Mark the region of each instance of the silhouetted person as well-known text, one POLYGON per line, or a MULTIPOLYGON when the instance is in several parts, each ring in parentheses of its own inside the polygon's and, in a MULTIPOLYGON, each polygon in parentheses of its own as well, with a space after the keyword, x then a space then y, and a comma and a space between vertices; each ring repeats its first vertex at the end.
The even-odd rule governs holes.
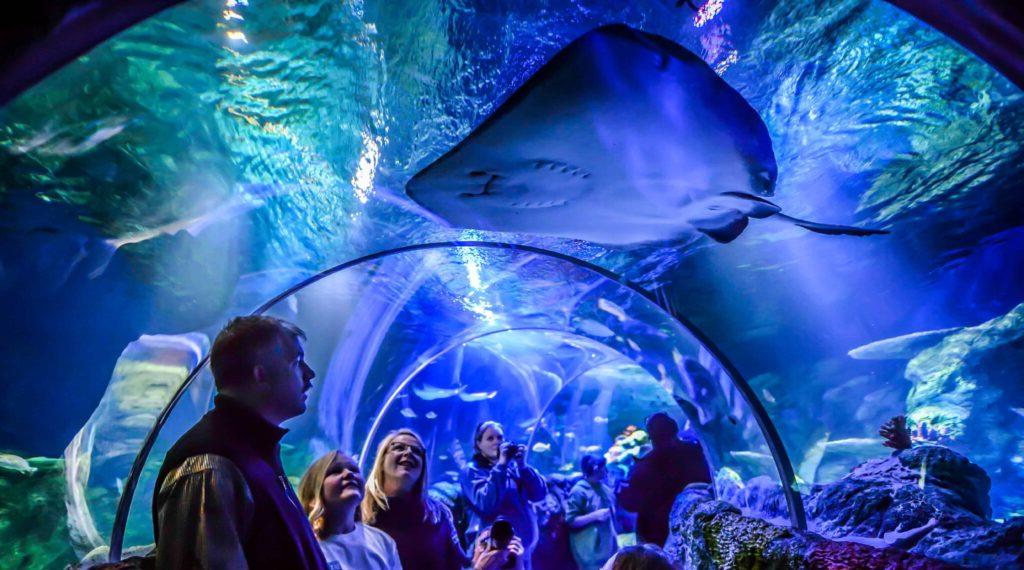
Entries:
POLYGON ((600 570, 673 570, 677 568, 660 548, 647 544, 626 547, 617 553, 600 570))
POLYGON ((616 494, 622 507, 637 514, 637 538, 639 543, 652 543, 663 547, 668 535, 668 519, 675 498, 688 484, 697 482, 711 483, 710 471, 699 442, 678 439, 678 424, 666 414, 658 412, 647 420, 646 428, 651 440, 652 450, 635 464, 628 477, 621 485, 616 494))
POLYGON ((581 459, 581 467, 584 477, 573 486, 567 502, 566 521, 571 529, 571 542, 574 559, 581 570, 599 570, 617 551, 617 536, 614 524, 614 498, 611 490, 606 484, 607 474, 606 461, 602 456, 586 455, 581 459))
POLYGON ((294 325, 272 317, 254 316, 234 318, 218 335, 210 351, 210 365, 218 392, 214 407, 171 447, 158 474, 152 512, 157 550, 157 568, 164 569, 193 568, 264 568, 327 569, 327 564, 299 502, 281 466, 279 441, 287 431, 279 427, 282 422, 303 413, 314 373, 304 360, 304 333, 294 325))

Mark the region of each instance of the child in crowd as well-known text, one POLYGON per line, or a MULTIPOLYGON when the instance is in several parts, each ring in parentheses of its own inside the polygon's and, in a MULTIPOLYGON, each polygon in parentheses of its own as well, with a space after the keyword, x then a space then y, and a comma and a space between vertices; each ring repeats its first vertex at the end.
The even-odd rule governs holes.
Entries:
POLYGON ((313 463, 303 476, 299 488, 300 500, 318 538, 330 568, 334 570, 402 570, 395 541, 387 534, 376 528, 363 525, 360 521, 360 504, 365 494, 365 484, 356 461, 351 457, 338 451, 331 451, 313 463))

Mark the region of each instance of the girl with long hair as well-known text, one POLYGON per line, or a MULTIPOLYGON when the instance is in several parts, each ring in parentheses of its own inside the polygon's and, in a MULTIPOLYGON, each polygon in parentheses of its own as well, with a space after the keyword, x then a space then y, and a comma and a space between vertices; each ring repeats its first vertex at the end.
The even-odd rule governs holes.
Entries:
POLYGON ((360 521, 360 505, 365 493, 365 484, 357 463, 352 457, 338 451, 331 451, 314 462, 303 475, 299 487, 299 498, 323 550, 329 565, 332 569, 376 570, 402 570, 395 541, 383 531, 363 525, 360 521))
POLYGON ((361 505, 361 515, 364 523, 384 531, 395 541, 402 567, 406 570, 424 569, 437 570, 459 569, 470 562, 461 548, 450 510, 441 503, 429 497, 427 492, 428 480, 425 445, 417 434, 409 429, 399 429, 388 434, 379 445, 366 484, 366 492, 361 505))

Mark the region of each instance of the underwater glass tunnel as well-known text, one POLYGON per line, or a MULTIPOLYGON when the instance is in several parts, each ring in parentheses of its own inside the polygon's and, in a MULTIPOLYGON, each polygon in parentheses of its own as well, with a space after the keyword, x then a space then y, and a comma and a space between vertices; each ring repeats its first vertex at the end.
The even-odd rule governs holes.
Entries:
MULTIPOLYGON (((749 521, 902 549, 910 555, 970 566, 1024 565, 1024 104, 1018 56, 980 52, 959 30, 911 0, 809 0, 294 1, 192 0, 104 14, 73 13, 48 36, 54 46, 80 17, 110 17, 111 29, 60 63, 44 37, 30 47, 48 63, 14 88, 5 82, 0 117, 0 307, 5 327, 0 353, 0 568, 47 568, 143 553, 153 541, 149 509, 157 470, 169 445, 212 406, 214 390, 205 359, 217 331, 233 316, 260 311, 292 321, 308 332, 307 358, 317 374, 307 414, 289 422, 281 456, 293 484, 313 459, 333 447, 352 452, 367 470, 378 441, 393 428, 411 427, 425 438, 434 492, 451 493, 477 421, 497 418, 543 474, 574 478, 583 454, 605 455, 616 478, 644 451, 643 418, 664 410, 700 442, 715 479, 711 494, 749 521), (643 91, 644 78, 587 65, 582 37, 613 23, 649 36, 635 45, 683 88, 643 91), (877 434, 882 423, 906 415, 914 447, 894 455, 877 434), (454 198, 438 191, 456 170, 474 185, 454 198), (596 114, 594 133, 573 119, 582 107, 596 114), (557 54, 582 44, 572 66, 557 54), (856 235, 856 228, 884 230, 884 235, 856 235)), ((699 548, 679 533, 680 566, 730 566, 714 548, 699 548)))

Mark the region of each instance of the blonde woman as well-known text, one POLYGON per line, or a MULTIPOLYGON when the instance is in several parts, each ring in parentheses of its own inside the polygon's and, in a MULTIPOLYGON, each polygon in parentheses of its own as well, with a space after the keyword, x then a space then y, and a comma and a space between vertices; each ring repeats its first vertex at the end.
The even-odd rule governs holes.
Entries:
POLYGON ((394 540, 381 530, 363 525, 360 521, 360 505, 365 493, 365 484, 357 464, 353 458, 338 451, 331 451, 313 463, 303 476, 299 486, 299 497, 331 569, 384 570, 402 570, 394 540))
POLYGON ((417 434, 407 429, 401 429, 388 434, 379 446, 366 485, 366 493, 361 506, 362 521, 385 532, 395 541, 402 566, 406 570, 428 569, 433 570, 459 569, 470 562, 461 549, 451 513, 444 505, 430 498, 427 493, 428 482, 425 445, 417 434))

